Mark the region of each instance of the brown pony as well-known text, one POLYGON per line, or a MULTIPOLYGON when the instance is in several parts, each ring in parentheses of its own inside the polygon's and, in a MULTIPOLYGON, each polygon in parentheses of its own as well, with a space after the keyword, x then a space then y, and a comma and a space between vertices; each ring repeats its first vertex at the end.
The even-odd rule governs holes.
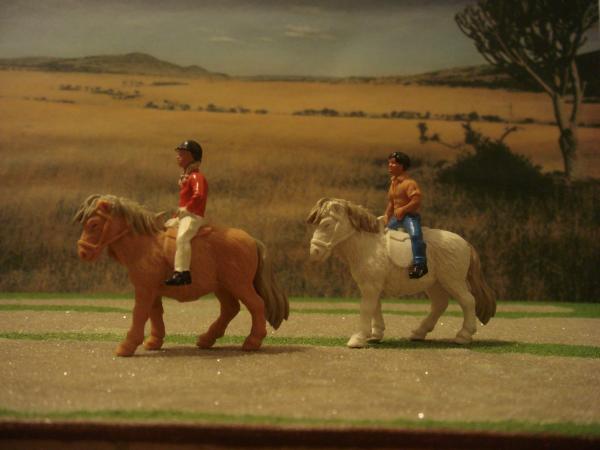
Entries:
POLYGON ((289 304, 286 296, 276 283, 264 245, 240 229, 211 226, 202 227, 192 242, 192 285, 171 287, 164 285, 164 281, 173 270, 176 230, 172 228, 164 230, 159 216, 130 200, 109 195, 92 195, 83 202, 73 220, 83 224, 82 235, 77 244, 79 257, 86 261, 96 261, 104 248, 108 248, 108 253, 128 269, 129 278, 135 288, 135 302, 131 327, 125 338, 116 348, 117 356, 131 356, 142 342, 147 350, 157 350, 161 348, 165 334, 163 318, 162 296, 166 296, 182 302, 191 301, 214 291, 220 303, 220 315, 196 341, 199 348, 211 348, 219 337, 223 336, 228 325, 240 310, 239 300, 244 303, 252 317, 251 332, 242 345, 243 350, 258 350, 266 334, 266 319, 276 330, 289 313, 289 304), (144 326, 149 317, 151 324, 150 336, 144 341, 144 326))

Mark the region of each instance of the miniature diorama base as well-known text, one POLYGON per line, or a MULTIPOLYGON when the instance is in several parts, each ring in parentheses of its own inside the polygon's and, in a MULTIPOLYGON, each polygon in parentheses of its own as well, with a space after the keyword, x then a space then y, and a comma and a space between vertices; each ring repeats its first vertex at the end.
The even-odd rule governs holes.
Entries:
POLYGON ((455 345, 448 337, 462 321, 460 308, 454 303, 424 342, 411 342, 407 337, 428 309, 427 301, 383 301, 388 326, 385 340, 361 350, 346 348, 346 340, 359 320, 357 301, 337 299, 291 299, 292 319, 270 332, 259 352, 245 353, 239 348, 252 321, 250 314, 243 309, 212 349, 198 349, 195 344, 198 331, 208 327, 220 308, 214 296, 184 304, 168 298, 163 303, 168 334, 160 351, 138 350, 132 358, 116 358, 112 353, 131 317, 132 298, 90 298, 71 296, 41 299, 3 296, 0 300, 0 354, 5 364, 0 365, 2 420, 30 420, 127 423, 298 427, 306 431, 323 428, 352 429, 370 428, 425 431, 442 430, 600 436, 600 394, 596 387, 600 363, 600 313, 579 318, 570 304, 537 305, 501 303, 494 321, 479 330, 477 339, 467 346, 455 345))

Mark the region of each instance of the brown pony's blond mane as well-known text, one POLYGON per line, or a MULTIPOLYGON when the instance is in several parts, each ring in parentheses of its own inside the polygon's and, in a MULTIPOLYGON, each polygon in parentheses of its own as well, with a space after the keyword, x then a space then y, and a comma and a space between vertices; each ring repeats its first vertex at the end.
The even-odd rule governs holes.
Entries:
POLYGON ((327 198, 321 198, 312 209, 305 221, 310 224, 317 224, 322 220, 324 216, 328 215, 335 206, 339 206, 345 211, 352 226, 358 231, 364 231, 377 234, 380 230, 379 223, 375 215, 369 212, 366 208, 362 206, 343 199, 327 198))
POLYGON ((155 234, 162 230, 162 222, 160 219, 161 214, 157 215, 135 201, 125 198, 112 195, 103 195, 95 194, 88 197, 81 205, 73 218, 73 222, 84 223, 95 213, 99 201, 106 201, 112 205, 111 214, 118 216, 123 217, 132 228, 135 233, 140 234, 155 234))

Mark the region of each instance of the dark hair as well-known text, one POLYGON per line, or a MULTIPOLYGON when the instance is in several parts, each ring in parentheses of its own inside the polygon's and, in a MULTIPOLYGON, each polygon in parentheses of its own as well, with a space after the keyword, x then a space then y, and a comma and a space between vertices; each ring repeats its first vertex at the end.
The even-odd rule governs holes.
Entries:
POLYGON ((392 153, 391 153, 388 158, 389 159, 395 159, 395 161, 399 164, 403 165, 404 169, 404 170, 408 170, 411 164, 409 156, 402 152, 397 151, 392 153))
POLYGON ((199 143, 193 140, 186 140, 177 146, 175 150, 185 150, 190 151, 195 161, 201 161, 203 152, 201 147, 199 143))

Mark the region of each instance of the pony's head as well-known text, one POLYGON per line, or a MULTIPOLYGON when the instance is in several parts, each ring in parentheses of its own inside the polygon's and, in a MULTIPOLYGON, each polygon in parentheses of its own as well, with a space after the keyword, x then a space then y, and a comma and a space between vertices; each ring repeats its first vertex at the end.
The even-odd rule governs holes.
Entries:
POLYGON ((310 224, 317 225, 310 243, 310 260, 315 261, 323 261, 329 257, 333 248, 357 232, 363 231, 377 234, 380 230, 378 219, 364 207, 342 199, 323 198, 318 201, 309 214, 306 221, 310 224))
POLYGON ((157 216, 135 202, 124 198, 120 198, 112 195, 100 195, 96 194, 90 196, 82 203, 74 217, 72 222, 80 222, 83 226, 82 234, 78 242, 78 254, 81 259, 87 261, 93 261, 97 259, 104 248, 116 242, 130 232, 141 234, 156 234, 161 228, 161 224, 157 216))

